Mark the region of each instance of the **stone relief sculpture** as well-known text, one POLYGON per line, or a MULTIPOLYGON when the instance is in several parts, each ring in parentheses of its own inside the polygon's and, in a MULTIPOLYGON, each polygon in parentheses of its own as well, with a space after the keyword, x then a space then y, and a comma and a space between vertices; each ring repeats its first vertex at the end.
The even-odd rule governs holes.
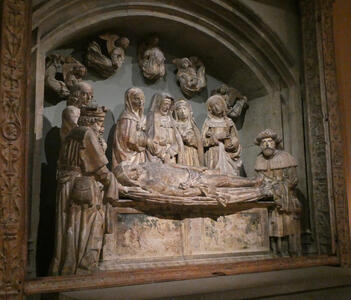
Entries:
POLYGON ((165 56, 161 50, 158 46, 159 41, 158 37, 154 36, 141 43, 138 49, 138 62, 141 69, 145 78, 149 80, 156 81, 156 80, 165 76, 165 56))
POLYGON ((190 98, 199 93, 206 87, 206 82, 205 67, 202 61, 197 57, 191 57, 189 58, 177 58, 173 60, 173 64, 175 64, 177 68, 177 79, 180 85, 182 91, 186 97, 190 98))
POLYGON ((244 96, 236 89, 235 89, 224 84, 212 91, 211 95, 221 95, 224 99, 226 102, 228 111, 227 116, 233 120, 234 122, 241 116, 244 111, 244 110, 248 108, 247 98, 244 96))
POLYGON ((150 111, 147 117, 147 124, 146 129, 147 135, 150 140, 148 143, 147 149, 148 159, 151 161, 161 161, 167 163, 176 163, 177 161, 178 154, 184 151, 183 143, 172 115, 174 100, 169 94, 163 93, 156 93, 153 97, 150 111))
POLYGON ((182 165, 195 166, 204 166, 204 159, 203 146, 201 134, 197 126, 193 116, 193 112, 191 106, 189 102, 183 99, 180 99, 175 102, 174 117, 176 121, 176 126, 181 136, 184 145, 183 152, 179 153, 177 163, 182 165))
POLYGON ((78 123, 79 127, 73 128, 66 138, 60 152, 57 178, 58 182, 57 195, 56 224, 56 246, 51 268, 52 275, 80 274, 95 270, 98 265, 105 229, 105 205, 109 203, 115 206, 118 200, 118 184, 116 179, 106 166, 108 162, 104 152, 105 145, 102 140, 103 125, 106 110, 102 107, 82 107, 78 123))
POLYGON ((66 99, 70 94, 70 92, 76 83, 81 82, 86 75, 87 71, 84 65, 79 62, 71 56, 65 57, 61 55, 53 54, 48 57, 46 62, 45 85, 47 89, 51 91, 57 96, 61 99, 66 99))
POLYGON ((227 108, 225 100, 220 95, 214 95, 209 98, 206 103, 208 112, 208 115, 203 125, 202 132, 202 137, 205 150, 205 165, 211 169, 219 169, 222 174, 235 175, 239 175, 242 162, 240 158, 241 150, 241 146, 239 142, 238 135, 235 125, 231 119, 227 117, 227 108))
POLYGON ((86 57, 86 61, 87 67, 91 68, 99 74, 103 78, 107 78, 113 75, 122 65, 125 59, 125 52, 129 45, 129 39, 125 37, 120 38, 118 35, 111 33, 106 33, 100 35, 93 41, 89 45, 87 51, 86 57))
POLYGON ((127 196, 136 199, 160 204, 175 205, 190 205, 205 206, 214 201, 223 206, 233 203, 237 204, 241 202, 252 201, 272 196, 271 195, 269 184, 263 185, 262 179, 253 179, 236 176, 219 174, 218 170, 210 170, 206 168, 202 168, 170 164, 165 164, 161 162, 147 162, 137 165, 131 165, 123 162, 114 171, 116 177, 122 185, 127 187, 127 196))
POLYGON ((255 171, 262 177, 264 181, 268 182, 272 185, 273 197, 276 204, 276 208, 269 210, 269 228, 270 244, 272 253, 279 256, 296 255, 301 255, 300 226, 301 205, 296 195, 297 177, 296 169, 297 165, 295 158, 285 151, 277 149, 280 145, 281 141, 277 134, 272 129, 266 129, 257 135, 255 142, 261 148, 261 152, 257 158, 255 166, 255 171))
POLYGON ((78 82, 72 87, 72 91, 67 101, 67 107, 63 110, 62 115, 62 123, 60 131, 61 142, 63 143, 66 137, 69 133, 74 127, 78 126, 77 124, 80 114, 80 109, 84 106, 88 106, 91 104, 93 97, 93 89, 89 83, 83 82, 78 82))
POLYGON ((145 162, 146 158, 146 152, 147 138, 145 130, 146 128, 146 120, 144 113, 145 96, 142 90, 133 86, 125 92, 125 108, 122 114, 118 120, 115 128, 112 161, 113 170, 120 163, 123 161, 133 164, 137 164, 145 162))

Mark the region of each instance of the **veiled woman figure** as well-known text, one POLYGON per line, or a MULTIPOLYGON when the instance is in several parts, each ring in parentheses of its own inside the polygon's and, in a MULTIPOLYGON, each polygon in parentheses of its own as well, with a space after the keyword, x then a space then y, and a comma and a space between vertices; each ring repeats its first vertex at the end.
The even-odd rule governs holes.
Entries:
POLYGON ((126 161, 131 164, 137 164, 145 162, 146 156, 145 152, 147 139, 145 131, 146 121, 144 114, 144 109, 145 97, 143 92, 140 88, 132 87, 125 92, 125 109, 117 122, 114 137, 112 160, 113 169, 119 165, 122 161, 126 161))
POLYGON ((208 112, 208 115, 203 125, 202 132, 202 138, 205 149, 205 166, 211 169, 219 169, 221 174, 232 175, 239 175, 242 162, 240 159, 241 145, 239 144, 238 135, 235 125, 231 119, 227 117, 227 106, 223 97, 219 95, 214 95, 209 98, 206 103, 208 112))
POLYGON ((169 94, 163 93, 156 93, 153 97, 150 111, 147 117, 147 130, 146 130, 149 141, 147 147, 148 160, 153 161, 161 161, 165 163, 176 163, 177 161, 178 154, 183 152, 183 144, 182 139, 178 131, 172 115, 174 100, 169 94))
POLYGON ((202 141, 201 134, 197 126, 193 116, 193 112, 190 103, 184 99, 180 99, 175 102, 174 111, 174 116, 176 123, 177 128, 181 136, 184 146, 183 152, 179 153, 177 163, 182 165, 193 166, 203 166, 204 162, 203 144, 202 141))

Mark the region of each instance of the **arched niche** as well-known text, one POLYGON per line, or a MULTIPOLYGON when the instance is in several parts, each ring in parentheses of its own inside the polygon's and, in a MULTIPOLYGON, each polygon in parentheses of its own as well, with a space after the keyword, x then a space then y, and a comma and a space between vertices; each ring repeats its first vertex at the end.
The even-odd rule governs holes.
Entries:
MULTIPOLYGON (((251 10, 238 1, 208 0, 204 6, 200 1, 192 0, 166 1, 142 1, 86 0, 83 5, 81 1, 62 1, 52 0, 42 4, 40 2, 33 14, 33 35, 35 43, 32 50, 33 72, 33 93, 35 100, 35 138, 33 166, 33 182, 41 182, 40 164, 46 137, 43 133, 45 56, 53 50, 84 41, 101 32, 114 30, 121 35, 131 36, 133 43, 155 32, 162 42, 162 47, 168 55, 180 57, 194 55, 201 57, 205 64, 208 75, 239 90, 248 97, 250 106, 245 117, 246 121, 240 132, 241 142, 244 148, 243 160, 249 175, 252 175, 254 159, 259 150, 252 143, 258 131, 270 126, 283 136, 285 149, 297 157, 299 165, 299 187, 303 194, 307 195, 303 127, 303 117, 299 83, 298 62, 294 62, 287 51, 274 32, 251 10)), ((32 200, 32 226, 29 249, 34 256, 40 196, 40 186, 33 183, 32 200)), ((206 93, 194 101, 198 104, 206 100, 206 93)), ((135 52, 131 52, 127 55, 135 58, 135 52)), ((123 100, 123 93, 118 96, 123 100)), ((125 85, 124 90, 130 87, 125 85)))

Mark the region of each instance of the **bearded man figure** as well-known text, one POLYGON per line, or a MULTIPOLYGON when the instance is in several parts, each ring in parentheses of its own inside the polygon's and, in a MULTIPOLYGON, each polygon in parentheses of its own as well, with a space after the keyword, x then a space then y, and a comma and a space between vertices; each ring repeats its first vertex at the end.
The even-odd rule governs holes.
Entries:
POLYGON ((264 181, 269 182, 273 188, 273 196, 276 206, 269 210, 269 228, 270 244, 271 250, 274 255, 283 256, 301 255, 301 243, 300 238, 301 234, 300 223, 301 205, 296 195, 296 188, 298 180, 296 171, 297 163, 295 158, 287 152, 279 149, 281 141, 276 132, 270 129, 267 129, 259 133, 254 143, 261 148, 261 153, 258 155, 255 166, 255 171, 262 177, 264 181))

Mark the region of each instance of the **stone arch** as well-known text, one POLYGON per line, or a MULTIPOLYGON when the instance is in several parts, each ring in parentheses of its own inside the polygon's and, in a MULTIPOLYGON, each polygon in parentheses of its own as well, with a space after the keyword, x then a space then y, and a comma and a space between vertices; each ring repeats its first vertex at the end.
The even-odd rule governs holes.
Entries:
MULTIPOLYGON (((176 33, 182 32, 184 52, 191 51, 205 57, 204 61, 209 70, 216 74, 225 82, 236 87, 250 98, 258 98, 270 94, 273 102, 281 107, 281 134, 283 135, 285 148, 296 156, 300 165, 299 178, 305 178, 305 158, 304 147, 293 142, 296 139, 303 141, 303 121, 299 82, 299 77, 294 70, 298 62, 294 62, 288 51, 273 31, 262 20, 256 13, 237 0, 179 0, 175 1, 147 0, 136 1, 130 0, 83 0, 51 0, 37 6, 33 14, 33 34, 35 43, 33 47, 33 62, 35 78, 33 89, 36 116, 35 125, 36 141, 34 153, 40 156, 43 117, 45 58, 46 53, 69 42, 115 27, 122 31, 131 31, 131 27, 136 26, 135 33, 141 35, 153 32, 160 32, 161 37, 179 44, 176 33), (214 57, 212 53, 220 53, 219 58, 214 57), (192 40, 195 34, 198 41, 192 40)), ((33 182, 40 182, 40 158, 34 158, 33 182)), ((40 187, 33 186, 32 199, 40 199, 40 187)), ((306 191, 306 182, 301 182, 302 191, 306 191)), ((33 208, 34 213, 39 208, 33 208)))

